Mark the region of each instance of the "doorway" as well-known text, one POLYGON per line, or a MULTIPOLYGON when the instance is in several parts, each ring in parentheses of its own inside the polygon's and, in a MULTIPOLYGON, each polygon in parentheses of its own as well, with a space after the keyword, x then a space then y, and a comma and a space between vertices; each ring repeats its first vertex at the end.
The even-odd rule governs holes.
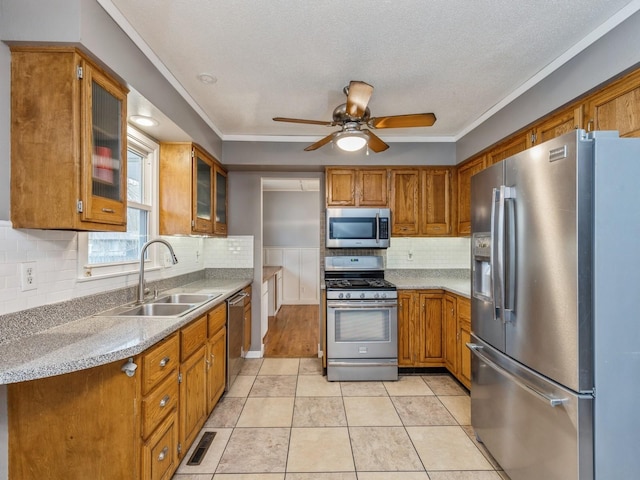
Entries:
POLYGON ((320 178, 302 178, 262 177, 262 267, 282 266, 282 287, 278 295, 282 297, 282 306, 274 312, 268 310, 261 319, 262 340, 265 357, 317 357, 319 344, 320 272, 320 251, 321 219, 320 178))

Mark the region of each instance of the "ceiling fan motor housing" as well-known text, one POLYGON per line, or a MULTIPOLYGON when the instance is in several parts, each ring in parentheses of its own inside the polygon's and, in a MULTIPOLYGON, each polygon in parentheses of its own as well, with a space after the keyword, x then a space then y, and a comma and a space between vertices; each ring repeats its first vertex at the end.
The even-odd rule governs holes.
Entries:
POLYGON ((367 107, 362 117, 353 117, 347 114, 346 103, 338 106, 334 109, 333 114, 333 119, 334 123, 338 124, 342 124, 348 122, 367 122, 370 117, 370 109, 367 107))

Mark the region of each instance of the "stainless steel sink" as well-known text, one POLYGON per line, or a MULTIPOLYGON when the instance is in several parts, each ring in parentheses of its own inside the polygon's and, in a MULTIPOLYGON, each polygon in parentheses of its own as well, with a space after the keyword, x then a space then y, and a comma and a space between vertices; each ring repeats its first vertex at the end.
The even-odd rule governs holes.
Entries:
POLYGON ((201 304, 207 302, 216 298, 222 294, 198 294, 180 293, 176 293, 148 301, 148 303, 153 304, 183 304, 187 303, 192 304, 201 304))
POLYGON ((194 309, 197 305, 189 304, 179 304, 175 303, 171 304, 161 303, 150 303, 137 306, 132 309, 115 314, 115 316, 146 316, 169 317, 175 317, 183 314, 190 310, 194 309))

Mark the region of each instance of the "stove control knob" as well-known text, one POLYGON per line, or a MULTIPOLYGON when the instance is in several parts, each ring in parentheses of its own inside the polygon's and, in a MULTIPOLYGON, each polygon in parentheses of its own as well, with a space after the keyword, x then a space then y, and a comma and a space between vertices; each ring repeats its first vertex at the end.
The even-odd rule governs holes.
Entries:
POLYGON ((386 293, 382 293, 381 295, 381 299, 382 297, 383 299, 387 298, 387 294, 386 293))
POLYGON ((342 299, 344 296, 344 294, 343 293, 339 293, 338 297, 340 298, 338 299, 342 299))
POLYGON ((374 299, 375 297, 376 299, 380 298, 380 294, 379 293, 375 293, 374 295, 374 299))
POLYGON ((366 295, 365 294, 364 292, 360 294, 360 298, 364 299, 366 295))
POLYGON ((350 293, 346 293, 346 297, 347 299, 351 298, 351 294, 350 293))

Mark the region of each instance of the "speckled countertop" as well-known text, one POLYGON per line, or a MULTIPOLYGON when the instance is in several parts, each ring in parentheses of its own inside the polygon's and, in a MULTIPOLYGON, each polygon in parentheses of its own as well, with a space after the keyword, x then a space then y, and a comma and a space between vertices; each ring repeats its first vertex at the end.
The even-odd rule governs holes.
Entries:
POLYGON ((210 309, 223 302, 234 293, 250 284, 253 279, 204 279, 161 293, 220 293, 218 297, 183 316, 175 318, 153 317, 125 317, 91 316, 82 318, 22 337, 0 345, 0 384, 6 384, 58 375, 126 359, 142 352, 210 309))
POLYGON ((470 278, 470 271, 465 269, 387 269, 385 272, 385 279, 395 284, 398 289, 442 289, 470 299, 470 291, 471 287, 470 278))

